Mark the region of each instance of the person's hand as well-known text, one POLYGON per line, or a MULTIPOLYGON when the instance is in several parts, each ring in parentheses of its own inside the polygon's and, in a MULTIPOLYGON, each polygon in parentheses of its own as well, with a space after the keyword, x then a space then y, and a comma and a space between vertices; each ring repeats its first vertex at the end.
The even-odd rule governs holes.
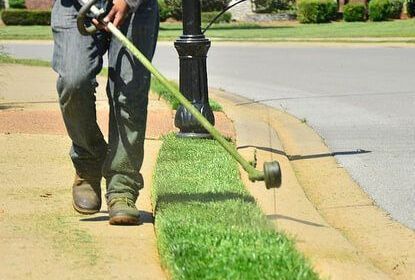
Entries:
MULTIPOLYGON (((119 28, 121 26, 125 19, 129 11, 129 7, 125 0, 114 0, 113 5, 113 6, 108 14, 103 20, 106 23, 112 22, 113 23, 115 27, 119 28)), ((93 23, 100 29, 105 29, 108 31, 103 24, 99 23, 96 19, 93 19, 93 23)))

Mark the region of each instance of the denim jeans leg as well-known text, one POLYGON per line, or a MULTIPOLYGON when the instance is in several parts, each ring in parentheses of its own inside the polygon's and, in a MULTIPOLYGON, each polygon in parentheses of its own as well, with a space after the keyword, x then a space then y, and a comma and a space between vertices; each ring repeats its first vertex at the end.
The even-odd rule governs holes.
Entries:
POLYGON ((107 152, 107 145, 99 128, 96 121, 95 90, 97 86, 96 75, 101 71, 103 62, 102 56, 106 52, 108 45, 108 34, 100 33, 94 36, 81 36, 76 27, 76 16, 80 7, 76 7, 76 0, 55 0, 52 12, 52 28, 54 39, 53 69, 59 74, 57 85, 60 105, 65 125, 72 142, 70 155, 78 175, 84 178, 101 178, 101 168, 107 152))
MULTIPOLYGON (((107 182, 107 201, 120 197, 126 197, 133 200, 137 200, 139 189, 143 188, 143 178, 139 171, 143 161, 148 99, 148 94, 151 76, 148 70, 127 50, 116 39, 112 39, 109 48, 109 78, 107 86, 107 90, 110 106, 109 146, 108 154, 102 170, 107 182)), ((145 0, 139 7, 137 11, 129 17, 120 29, 146 57, 151 60, 154 54, 157 38, 159 22, 157 0, 145 0)))

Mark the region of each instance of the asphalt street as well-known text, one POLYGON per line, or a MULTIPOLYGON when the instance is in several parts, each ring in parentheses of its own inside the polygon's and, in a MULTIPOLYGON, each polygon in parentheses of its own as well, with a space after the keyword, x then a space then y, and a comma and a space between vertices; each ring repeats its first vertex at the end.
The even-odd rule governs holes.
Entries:
MULTIPOLYGON (((213 43, 208 57, 209 85, 234 93, 285 111, 305 121, 323 137, 338 161, 373 199, 395 219, 415 230, 415 82, 413 66, 415 62, 415 48, 362 46, 349 47, 331 46, 314 46, 255 44, 239 44, 213 43)), ((170 79, 178 79, 178 61, 176 52, 171 43, 160 43, 153 63, 170 79)), ((51 60, 52 44, 38 44, 4 44, 4 50, 15 56, 51 60)))

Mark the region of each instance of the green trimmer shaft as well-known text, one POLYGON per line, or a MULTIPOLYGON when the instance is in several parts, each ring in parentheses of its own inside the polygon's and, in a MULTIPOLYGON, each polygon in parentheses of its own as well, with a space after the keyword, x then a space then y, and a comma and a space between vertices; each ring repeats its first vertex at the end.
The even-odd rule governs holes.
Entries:
POLYGON ((175 88, 129 40, 111 23, 106 23, 102 21, 103 15, 103 11, 94 6, 97 0, 89 0, 91 1, 81 3, 83 6, 80 11, 77 20, 79 32, 84 35, 92 35, 96 30, 95 26, 85 27, 85 20, 87 13, 92 12, 97 20, 104 24, 113 35, 151 72, 174 96, 198 121, 212 136, 216 140, 220 143, 223 148, 240 164, 247 173, 251 182, 260 181, 265 181, 266 189, 281 187, 281 171, 279 163, 277 161, 265 162, 263 168, 263 172, 259 171, 239 154, 235 147, 226 140, 210 123, 183 95, 179 90, 175 88))

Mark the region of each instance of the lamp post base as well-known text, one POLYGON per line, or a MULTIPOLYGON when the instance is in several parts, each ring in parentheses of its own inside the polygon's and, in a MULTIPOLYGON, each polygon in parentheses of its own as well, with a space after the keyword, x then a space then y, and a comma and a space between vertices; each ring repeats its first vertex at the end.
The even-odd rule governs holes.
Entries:
MULTIPOLYGON (((175 47, 179 53, 180 65, 180 89, 185 96, 213 126, 215 122, 214 114, 209 104, 206 59, 207 53, 211 42, 202 35, 182 35, 175 43, 175 47)), ((184 106, 180 105, 176 112, 175 121, 175 126, 180 129, 180 135, 189 138, 209 138, 210 135, 184 106)))
MULTIPOLYGON (((175 126, 180 129, 179 135, 180 133, 181 137, 192 138, 211 138, 210 134, 201 125, 197 120, 184 106, 180 105, 176 113, 175 120, 175 126)), ((215 124, 215 120, 214 115, 208 103, 192 103, 192 105, 196 107, 201 114, 213 125, 215 124)))

